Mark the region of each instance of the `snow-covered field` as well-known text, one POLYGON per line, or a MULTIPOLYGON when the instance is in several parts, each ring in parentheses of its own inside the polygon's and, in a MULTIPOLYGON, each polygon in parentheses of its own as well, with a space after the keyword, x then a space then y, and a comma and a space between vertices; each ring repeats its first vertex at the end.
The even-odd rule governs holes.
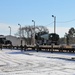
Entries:
POLYGON ((75 54, 73 53, 56 53, 44 52, 28 51, 22 52, 19 50, 14 50, 6 49, 2 49, 4 50, 0 50, 0 75, 75 75, 75 60, 70 58, 75 57, 75 54))

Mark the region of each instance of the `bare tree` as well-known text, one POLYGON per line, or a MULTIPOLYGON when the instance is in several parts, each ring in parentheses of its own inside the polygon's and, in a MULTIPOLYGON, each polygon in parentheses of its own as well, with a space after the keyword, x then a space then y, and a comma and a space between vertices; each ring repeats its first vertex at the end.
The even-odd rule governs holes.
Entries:
POLYGON ((72 38, 75 32, 75 29, 73 27, 69 29, 68 33, 72 38))
MULTIPOLYGON (((26 27, 21 27, 21 36, 22 38, 26 38, 27 40, 26 39, 27 44, 33 44, 34 37, 33 39, 34 35, 34 26, 24 26, 26 27)), ((35 26, 35 34, 39 32, 47 32, 48 34, 49 30, 44 26, 35 26)), ((20 34, 20 28, 17 33, 18 37, 20 34)))

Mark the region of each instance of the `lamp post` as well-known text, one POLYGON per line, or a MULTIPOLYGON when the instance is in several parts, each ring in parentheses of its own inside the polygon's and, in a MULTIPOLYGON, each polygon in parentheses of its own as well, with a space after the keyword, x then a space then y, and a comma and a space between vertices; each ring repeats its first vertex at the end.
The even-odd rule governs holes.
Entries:
POLYGON ((10 36, 11 34, 11 27, 9 25, 8 28, 10 28, 10 36))
POLYGON ((54 16, 54 33, 56 33, 56 16, 52 15, 53 18, 54 16))
POLYGON ((17 24, 20 26, 20 34, 21 46, 22 48, 22 42, 21 31, 21 24, 17 24))
POLYGON ((21 37, 21 26, 22 25, 18 24, 20 27, 20 39, 21 37))
POLYGON ((34 24, 34 46, 35 44, 35 21, 33 19, 32 21, 34 24))

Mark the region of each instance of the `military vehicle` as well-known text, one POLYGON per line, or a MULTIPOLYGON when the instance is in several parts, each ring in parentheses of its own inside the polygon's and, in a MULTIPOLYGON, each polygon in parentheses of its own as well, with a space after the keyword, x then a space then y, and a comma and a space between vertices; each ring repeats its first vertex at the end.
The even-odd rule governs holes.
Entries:
POLYGON ((42 45, 44 44, 45 45, 49 45, 53 44, 58 45, 59 43, 59 35, 55 33, 50 33, 42 35, 41 35, 37 33, 35 36, 36 42, 40 42, 38 43, 42 45))
POLYGON ((0 45, 8 45, 13 43, 9 40, 8 41, 4 35, 0 35, 0 45))

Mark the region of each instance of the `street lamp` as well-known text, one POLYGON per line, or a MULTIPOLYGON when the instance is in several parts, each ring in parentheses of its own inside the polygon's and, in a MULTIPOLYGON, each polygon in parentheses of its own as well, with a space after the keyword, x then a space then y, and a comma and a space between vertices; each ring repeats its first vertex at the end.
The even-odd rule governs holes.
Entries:
POLYGON ((20 26, 20 35, 21 45, 22 47, 22 43, 21 32, 21 24, 17 24, 20 26))
POLYGON ((10 36, 11 34, 11 27, 9 25, 8 28, 10 28, 10 36))
POLYGON ((52 15, 53 18, 54 16, 54 33, 56 33, 56 16, 52 15))
POLYGON ((21 26, 22 25, 18 24, 20 27, 20 39, 21 37, 21 26))
POLYGON ((33 19, 32 21, 34 24, 34 46, 35 44, 35 21, 33 19))

